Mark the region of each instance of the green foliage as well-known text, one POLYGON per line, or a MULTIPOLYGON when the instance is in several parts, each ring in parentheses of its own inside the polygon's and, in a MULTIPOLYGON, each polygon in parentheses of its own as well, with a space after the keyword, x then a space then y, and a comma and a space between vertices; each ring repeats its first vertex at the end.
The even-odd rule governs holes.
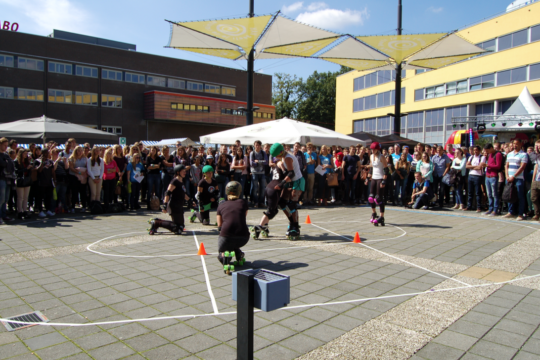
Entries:
POLYGON ((316 71, 304 81, 300 78, 288 74, 278 73, 274 75, 273 94, 273 103, 276 108, 276 118, 288 117, 326 127, 333 130, 335 126, 336 86, 336 77, 351 70, 351 68, 341 67, 340 71, 320 73, 316 71))

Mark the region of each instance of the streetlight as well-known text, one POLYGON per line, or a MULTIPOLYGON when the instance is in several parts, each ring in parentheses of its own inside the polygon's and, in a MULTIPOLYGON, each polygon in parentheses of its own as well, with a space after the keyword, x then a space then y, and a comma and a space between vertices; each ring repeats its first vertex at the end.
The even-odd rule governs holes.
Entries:
MULTIPOLYGON (((239 110, 243 112, 247 115, 248 118, 250 118, 249 114, 251 114, 251 119, 253 119, 253 115, 252 114, 256 111, 260 109, 260 107, 254 106, 250 109, 246 107, 238 107, 237 110, 239 110)), ((254 123, 252 122, 250 122, 252 123, 247 125, 250 125, 254 123)))

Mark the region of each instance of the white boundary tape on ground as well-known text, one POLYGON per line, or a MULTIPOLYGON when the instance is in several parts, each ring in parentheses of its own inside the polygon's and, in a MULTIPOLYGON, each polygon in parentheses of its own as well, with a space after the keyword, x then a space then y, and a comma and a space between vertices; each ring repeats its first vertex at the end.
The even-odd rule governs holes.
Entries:
MULTIPOLYGON (((203 255, 200 255, 203 267, 205 279, 206 280, 207 288, 211 301, 213 309, 215 314, 219 314, 219 313, 214 295, 212 290, 210 281, 207 269, 205 260, 203 255)), ((195 231, 192 231, 193 236, 198 250, 200 247, 195 231)))

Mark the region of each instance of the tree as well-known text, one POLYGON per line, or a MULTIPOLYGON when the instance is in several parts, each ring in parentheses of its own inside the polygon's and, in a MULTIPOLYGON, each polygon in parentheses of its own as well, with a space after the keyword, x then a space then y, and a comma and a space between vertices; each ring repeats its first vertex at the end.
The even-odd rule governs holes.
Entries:
POLYGON ((276 73, 274 76, 272 100, 273 105, 276 107, 276 119, 283 118, 283 117, 294 118, 297 116, 297 106, 299 101, 301 100, 300 95, 300 87, 302 83, 302 78, 297 78, 296 75, 292 75, 281 73, 276 73))

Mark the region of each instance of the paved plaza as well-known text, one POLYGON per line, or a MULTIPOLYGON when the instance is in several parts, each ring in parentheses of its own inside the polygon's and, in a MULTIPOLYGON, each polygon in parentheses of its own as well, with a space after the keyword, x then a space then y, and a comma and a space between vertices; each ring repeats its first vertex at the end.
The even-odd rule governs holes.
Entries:
MULTIPOLYGON (((255 359, 540 359, 540 268, 540 223, 481 217, 475 213, 448 210, 430 211, 387 208, 387 227, 375 227, 369 223, 369 207, 305 208, 299 212, 303 221, 310 214, 312 225, 302 225, 302 240, 294 242, 285 239, 287 223, 281 212, 271 223, 269 238, 262 241, 251 240, 245 248, 247 263, 243 268, 264 268, 291 276, 291 304, 282 310, 255 313, 255 359), (356 231, 360 234, 362 244, 350 243, 356 231)), ((236 303, 231 298, 232 278, 224 274, 216 258, 217 228, 188 223, 187 232, 181 237, 164 233, 150 237, 146 231, 151 213, 140 212, 97 216, 76 214, 58 218, 11 223, 0 228, 0 318, 6 318, 39 310, 54 326, 37 325, 9 332, 0 324, 0 359, 236 359, 236 303), (196 256, 200 242, 204 244, 210 256, 196 256)), ((249 210, 248 223, 257 224, 263 210, 249 210)))

